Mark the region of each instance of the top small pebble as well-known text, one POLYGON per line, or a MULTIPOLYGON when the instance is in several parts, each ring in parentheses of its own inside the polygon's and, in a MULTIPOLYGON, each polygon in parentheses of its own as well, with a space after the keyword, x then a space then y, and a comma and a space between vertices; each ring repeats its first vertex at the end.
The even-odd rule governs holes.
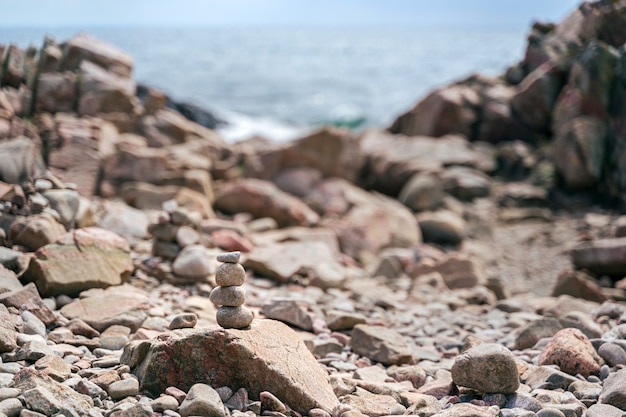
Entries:
POLYGON ((231 263, 238 263, 240 258, 240 252, 238 251, 233 251, 235 252, 230 252, 222 253, 217 255, 217 260, 218 262, 231 263))

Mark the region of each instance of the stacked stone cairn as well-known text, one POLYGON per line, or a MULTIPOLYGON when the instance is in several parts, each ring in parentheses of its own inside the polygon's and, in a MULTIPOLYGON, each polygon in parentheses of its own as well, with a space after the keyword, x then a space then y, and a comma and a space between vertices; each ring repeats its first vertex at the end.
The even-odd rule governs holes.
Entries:
POLYGON ((218 268, 216 272, 215 278, 217 286, 212 291, 209 297, 210 301, 219 306, 216 315, 217 324, 226 329, 230 328, 241 329, 248 327, 253 320, 253 315, 251 311, 243 305, 245 301, 245 291, 242 286, 245 280, 246 274, 244 268, 239 264, 240 252, 232 252, 222 253, 217 256, 217 261, 222 263, 218 268))

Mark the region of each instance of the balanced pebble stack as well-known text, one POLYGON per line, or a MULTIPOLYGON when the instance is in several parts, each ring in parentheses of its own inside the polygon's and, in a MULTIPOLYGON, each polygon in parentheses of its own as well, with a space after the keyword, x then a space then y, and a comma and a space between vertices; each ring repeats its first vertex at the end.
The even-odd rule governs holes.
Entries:
POLYGON ((218 262, 223 262, 218 268, 216 272, 216 282, 217 286, 212 291, 209 297, 210 301, 219 306, 216 314, 216 318, 219 325, 225 328, 243 329, 249 326, 253 320, 253 315, 251 311, 243 305, 245 301, 245 291, 242 287, 245 280, 245 269, 239 264, 240 252, 221 253, 217 257, 218 262))

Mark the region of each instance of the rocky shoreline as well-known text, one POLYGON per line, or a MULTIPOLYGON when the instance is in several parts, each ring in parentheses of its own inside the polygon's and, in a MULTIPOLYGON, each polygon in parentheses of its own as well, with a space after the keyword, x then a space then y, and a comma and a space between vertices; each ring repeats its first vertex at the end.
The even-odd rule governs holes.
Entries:
POLYGON ((626 411, 626 217, 620 215, 625 185, 626 1, 601 1, 582 5, 560 24, 534 24, 524 60, 496 79, 478 75, 432 92, 385 131, 371 130, 358 134, 338 128, 323 128, 293 142, 278 144, 259 138, 229 145, 212 129, 220 122, 196 107, 172 102, 161 92, 134 84, 131 56, 89 35, 83 33, 61 44, 47 38, 41 49, 0 45, 0 363, 0 417, 83 416, 344 417, 406 415, 449 417, 619 417, 626 411))

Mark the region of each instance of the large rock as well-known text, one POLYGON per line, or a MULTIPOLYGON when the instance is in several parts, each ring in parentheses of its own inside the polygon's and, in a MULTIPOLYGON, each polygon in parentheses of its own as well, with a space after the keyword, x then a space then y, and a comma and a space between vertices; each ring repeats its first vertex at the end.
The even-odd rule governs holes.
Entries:
POLYGON ((585 45, 583 50, 578 54, 569 74, 567 85, 562 90, 553 113, 553 130, 555 134, 555 164, 565 183, 570 188, 590 188, 601 184, 598 190, 605 196, 622 200, 621 195, 626 183, 624 179, 624 116, 626 107, 623 94, 626 90, 625 77, 623 70, 623 56, 614 48, 600 41, 592 40, 585 45))
POLYGON ((149 299, 143 291, 126 284, 118 287, 110 287, 104 290, 92 290, 87 294, 83 293, 84 297, 77 299, 61 308, 61 314, 68 319, 80 319, 98 331, 102 332, 112 325, 123 325, 135 332, 148 316, 146 312, 150 307, 149 299))
POLYGON ((110 200, 103 201, 101 210, 99 217, 98 226, 115 233, 127 239, 143 239, 147 237, 148 233, 148 227, 150 222, 147 213, 129 206, 122 201, 110 200))
POLYGON ((514 345, 514 349, 521 350, 531 348, 543 338, 551 338, 559 331, 566 328, 576 328, 582 331, 587 337, 592 338, 599 337, 599 335, 595 334, 585 327, 582 323, 570 320, 547 317, 534 320, 518 330, 514 345))
POLYGON ((93 63, 121 77, 130 78, 132 74, 132 68, 133 64, 131 56, 125 53, 113 46, 87 33, 80 33, 67 42, 65 48, 65 53, 63 61, 64 68, 70 70, 74 71, 78 69, 84 61, 93 63))
POLYGON ((604 121, 608 120, 613 88, 619 56, 616 50, 601 42, 593 41, 588 43, 583 51, 579 54, 570 71, 566 85, 561 92, 554 109, 552 131, 558 135, 568 121, 580 116, 589 116, 604 121))
POLYGON ((382 249, 389 247, 410 247, 421 243, 421 234, 416 221, 412 213, 407 207, 395 200, 380 194, 368 192, 341 179, 328 179, 322 183, 306 197, 306 202, 323 216, 332 219, 327 222, 328 226, 334 229, 339 239, 342 251, 357 259, 365 252, 377 254, 382 249))
POLYGON ((165 202, 171 200, 176 201, 177 206, 200 213, 205 218, 214 217, 214 213, 209 200, 206 195, 199 192, 183 186, 171 185, 156 185, 140 182, 130 182, 123 185, 120 190, 120 195, 126 204, 141 210, 161 210, 165 202))
POLYGON ((386 365, 395 365, 408 364, 413 363, 415 359, 404 337, 394 329, 381 326, 373 326, 365 324, 360 324, 355 326, 352 332, 351 343, 353 352, 371 359, 386 365))
POLYGON ((558 95, 563 85, 563 72, 556 63, 547 63, 542 65, 529 74, 521 83, 517 93, 511 100, 511 107, 516 117, 523 123, 537 132, 544 132, 549 131, 551 124, 551 119, 552 111, 558 95))
POLYGON ((272 183, 256 179, 239 179, 225 184, 218 189, 215 204, 216 209, 228 214, 241 213, 249 213, 256 218, 267 217, 273 218, 281 226, 308 226, 315 225, 319 220, 319 216, 310 208, 300 200, 280 190, 272 183))
POLYGON ((113 125, 98 118, 87 117, 79 118, 72 114, 63 114, 55 115, 56 129, 58 141, 48 143, 48 162, 50 171, 61 180, 65 182, 76 183, 78 192, 83 196, 89 197, 94 195, 97 190, 101 167, 101 161, 108 151, 113 148, 115 143, 118 139, 117 129, 113 125))
POLYGON ((557 365, 562 371, 572 375, 580 374, 586 377, 590 375, 597 375, 600 370, 600 364, 601 360, 590 341, 579 329, 567 328, 557 332, 543 350, 539 358, 539 365, 557 365))
POLYGON ((80 66, 80 75, 79 82, 80 96, 77 110, 80 115, 96 115, 100 113, 119 112, 130 114, 134 113, 136 104, 135 91, 135 82, 130 78, 124 78, 106 70, 99 66, 88 62, 83 62, 80 66))
POLYGON ((524 374, 525 380, 525 385, 529 386, 532 389, 557 390, 558 389, 567 390, 570 385, 580 379, 559 370, 555 367, 551 366, 535 366, 537 367, 532 367, 524 374))
POLYGON ((408 207, 415 211, 432 210, 437 208, 442 204, 444 195, 442 182, 438 175, 418 172, 403 186, 399 194, 398 199, 408 207))
POLYGON ((0 142, 0 181, 15 184, 20 184, 24 181, 44 172, 44 165, 41 153, 40 147, 37 142, 29 138, 22 136, 0 142))
POLYGON ((199 382, 218 387, 225 386, 246 388, 251 396, 258 398, 262 391, 269 391, 294 410, 306 415, 313 408, 320 408, 330 412, 338 403, 325 373, 296 333, 284 324, 271 320, 255 320, 249 330, 221 329, 199 330, 185 329, 167 334, 157 339, 141 342, 127 346, 122 357, 122 362, 130 366, 141 382, 142 389, 156 396, 172 385, 185 390, 199 382), (189 355, 192 351, 197 353, 189 355))
POLYGON ((572 262, 577 269, 585 269, 597 274, 606 274, 620 276, 626 275, 626 238, 615 238, 611 239, 604 239, 581 243, 570 251, 572 262))
POLYGON ((58 383, 42 372, 29 367, 23 369, 14 376, 12 383, 12 387, 17 388, 25 394, 25 399, 28 409, 39 412, 44 412, 48 415, 52 415, 61 414, 70 416, 81 415, 88 415, 90 410, 94 408, 94 403, 91 397, 79 393, 73 389, 66 385, 58 383), (43 396, 50 401, 37 401, 36 396, 32 396, 25 393, 33 393, 33 390, 43 390, 43 396))
POLYGON ((274 279, 280 282, 287 282, 296 274, 307 277, 311 280, 312 284, 326 288, 340 286, 345 279, 345 270, 339 262, 340 253, 333 250, 326 242, 318 241, 297 241, 293 242, 275 243, 256 247, 246 256, 243 265, 258 275, 274 279))
POLYGON ((78 79, 76 74, 68 71, 61 73, 54 72, 41 74, 37 81, 37 94, 34 106, 36 112, 47 112, 51 113, 64 112, 72 112, 76 110, 76 105, 78 93, 78 79))
POLYGON ((491 77, 479 74, 473 74, 467 78, 454 84, 436 90, 421 101, 409 112, 399 117, 389 129, 393 133, 399 133, 407 135, 422 135, 438 137, 449 134, 460 134, 473 141, 478 140, 493 143, 511 139, 513 137, 526 139, 532 136, 512 116, 510 101, 517 91, 514 87, 497 77, 491 77))
POLYGON ((485 285, 487 282, 487 276, 483 265, 477 260, 462 254, 451 254, 436 262, 428 260, 421 263, 416 266, 409 272, 412 277, 415 278, 435 272, 441 274, 445 283, 448 288, 453 289, 470 288, 480 285, 485 285))
POLYGON ((50 214, 46 213, 25 217, 19 217, 11 224, 9 238, 16 244, 23 246, 28 249, 34 251, 61 238, 66 232, 65 228, 50 214))
POLYGON ((80 197, 78 192, 74 190, 65 188, 66 189, 52 189, 41 192, 42 194, 49 203, 51 209, 55 211, 58 215, 59 221, 68 229, 75 226, 80 206, 80 197))
POLYGON ((591 187, 597 184, 601 179, 605 165, 606 151, 608 135, 607 123, 598 118, 582 116, 574 118, 564 123, 557 132, 553 147, 553 157, 555 166, 566 187, 572 189, 582 189, 591 187))
POLYGON ((392 133, 413 136, 421 135, 437 137, 452 133, 462 134, 468 138, 472 137, 472 129, 478 120, 477 110, 480 104, 480 95, 473 89, 464 85, 457 84, 448 86, 435 90, 418 103, 408 112, 398 117, 388 129, 392 133))
POLYGON ((351 182, 356 181, 365 161, 359 145, 359 139, 345 130, 336 128, 322 128, 300 139, 292 141, 283 145, 258 152, 246 167, 246 175, 271 180, 281 171, 290 168, 305 167, 319 170, 324 177, 336 177, 343 178, 351 182))
POLYGON ((424 242, 431 242, 441 244, 449 244, 456 245, 461 243, 465 236, 465 231, 466 227, 465 222, 462 217, 453 212, 444 210, 433 212, 427 212, 421 213, 416 217, 423 236, 424 242))
POLYGON ((0 73, 1 77, 0 81, 2 85, 7 85, 15 88, 19 88, 20 84, 23 84, 27 77, 26 69, 27 52, 15 45, 9 45, 5 50, 3 58, 3 71, 0 73))
POLYGON ((367 158, 367 162, 362 173, 359 183, 368 189, 373 189, 392 196, 397 196, 407 181, 417 173, 431 173, 443 170, 444 167, 459 165, 485 170, 493 169, 494 165, 493 158, 480 152, 477 148, 463 137, 458 135, 449 135, 438 138, 422 136, 397 136, 375 131, 369 131, 364 134, 361 143, 362 148, 367 158))
POLYGON ((601 394, 599 398, 599 403, 611 405, 623 411, 626 407, 626 392, 624 388, 626 385, 626 370, 621 369, 618 371, 610 374, 604 383, 601 394))
POLYGON ((482 343, 464 352, 456 358, 451 370, 452 378, 456 385, 473 389, 485 393, 497 393, 510 394, 515 393, 519 386, 519 375, 515 358, 509 349, 501 345, 493 343, 482 343))
POLYGON ((23 287, 17 288, 11 291, 0 294, 0 303, 5 305, 8 307, 13 307, 18 309, 21 311, 29 311, 46 325, 50 325, 56 321, 57 319, 54 313, 42 300, 34 284, 30 283, 23 287))
POLYGON ((581 271, 566 270, 560 273, 551 294, 554 298, 564 294, 578 298, 593 301, 601 303, 610 299, 610 297, 605 294, 600 286, 592 277, 581 271))
POLYGON ((32 259, 25 274, 27 279, 35 282, 40 292, 46 295, 56 295, 60 294, 75 295, 83 290, 91 288, 101 288, 113 285, 119 285, 129 276, 133 269, 133 265, 128 244, 124 239, 113 233, 99 228, 94 227, 74 230, 55 242, 40 248, 32 259))
POLYGON ((172 264, 172 270, 177 276, 195 281, 201 281, 206 280, 209 275, 215 273, 216 267, 213 255, 208 249, 201 245, 193 244, 192 245, 186 246, 178 255, 172 264))
POLYGON ((477 198, 487 197, 490 193, 490 186, 491 180, 489 176, 478 170, 466 167, 459 166, 446 169, 441 175, 443 186, 443 190, 455 197, 464 201, 471 201, 477 198))
POLYGON ((23 287, 16 275, 12 270, 6 268, 4 265, 0 264, 0 294, 4 294, 3 293, 21 289, 23 287))
POLYGON ((194 140, 201 139, 222 149, 226 146, 222 138, 215 132, 189 120, 179 113, 169 109, 158 110, 154 115, 145 116, 142 120, 140 128, 142 132, 147 139, 148 145, 152 147, 161 147, 176 144, 180 144, 194 140))

